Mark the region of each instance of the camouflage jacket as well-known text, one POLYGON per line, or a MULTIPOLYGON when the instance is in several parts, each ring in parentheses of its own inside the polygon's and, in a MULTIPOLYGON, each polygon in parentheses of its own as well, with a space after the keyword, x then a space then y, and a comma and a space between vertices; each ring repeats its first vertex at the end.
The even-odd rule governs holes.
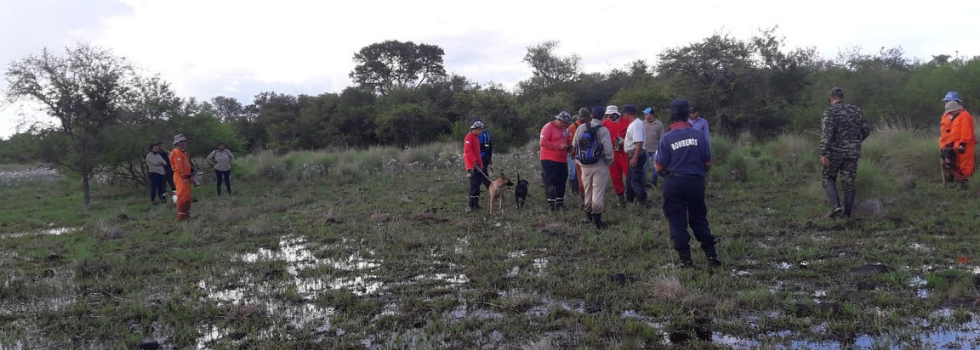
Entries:
POLYGON ((833 158, 859 158, 861 154, 861 143, 870 135, 870 129, 867 121, 863 116, 859 108, 853 105, 842 102, 837 102, 826 109, 822 116, 822 131, 820 141, 820 155, 833 158))

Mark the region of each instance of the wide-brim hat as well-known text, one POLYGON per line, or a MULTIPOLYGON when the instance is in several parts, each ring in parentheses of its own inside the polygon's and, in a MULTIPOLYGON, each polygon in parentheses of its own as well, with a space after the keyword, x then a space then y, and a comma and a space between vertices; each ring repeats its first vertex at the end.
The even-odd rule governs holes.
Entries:
POLYGON ((482 129, 484 126, 483 122, 480 120, 476 120, 470 125, 470 129, 482 129))
POLYGON ((174 136, 173 145, 175 145, 181 142, 190 140, 187 137, 182 134, 178 134, 174 136))
POLYGON ((942 100, 942 101, 946 102, 953 101, 959 102, 961 101, 959 97, 957 92, 949 91, 951 92, 947 92, 947 93, 942 100))
POLYGON ((613 115, 613 114, 617 115, 621 115, 619 111, 617 106, 613 105, 609 105, 611 106, 607 106, 605 112, 606 115, 613 115))

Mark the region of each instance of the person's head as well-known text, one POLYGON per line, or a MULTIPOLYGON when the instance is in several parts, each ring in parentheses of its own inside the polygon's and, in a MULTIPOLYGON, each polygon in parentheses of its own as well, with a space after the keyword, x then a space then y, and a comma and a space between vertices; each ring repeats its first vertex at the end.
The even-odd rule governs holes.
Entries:
POLYGON ((828 100, 830 104, 834 104, 836 103, 844 100, 844 92, 842 88, 838 87, 835 87, 829 91, 828 96, 828 100))
POLYGON ((637 110, 635 106, 636 105, 628 104, 623 106, 623 114, 627 119, 627 120, 631 122, 636 119, 637 115, 637 110))
POLYGON ((224 143, 220 142, 218 142, 216 146, 216 149, 220 151, 224 151, 226 147, 224 143))
POLYGON ((478 119, 477 118, 470 126, 470 132, 474 134, 478 134, 482 132, 484 126, 482 120, 478 119))
POLYGON ((594 106, 592 112, 592 118, 596 120, 602 120, 605 116, 605 114, 606 108, 601 106, 594 106))
POLYGON ((952 100, 945 103, 945 112, 951 115, 956 115, 963 109, 962 105, 958 102, 954 100, 952 100))
POLYGON ((689 114, 690 120, 696 120, 700 117, 698 109, 695 107, 690 107, 690 116, 689 114))
POLYGON ((555 116, 555 120, 554 121, 555 125, 561 128, 566 128, 572 122, 572 118, 570 114, 569 113, 565 111, 561 111, 558 115, 555 116))
POLYGON ((648 122, 652 122, 656 120, 655 111, 650 106, 643 111, 644 115, 644 119, 648 122))
POLYGON ((162 147, 162 143, 158 142, 155 142, 151 144, 150 148, 149 148, 151 152, 155 153, 159 153, 160 152, 162 147))
POLYGON ((174 136, 173 146, 182 150, 186 150, 188 142, 189 139, 182 134, 178 134, 174 136))
POLYGON ((583 107, 581 108, 580 108, 577 115, 577 119, 583 122, 588 122, 591 117, 589 108, 583 107))
POLYGON ((618 107, 614 105, 611 105, 606 107, 605 114, 610 120, 615 121, 613 122, 618 121, 618 120, 621 116, 620 112, 618 111, 618 107))
POLYGON ((678 99, 670 102, 669 106, 670 112, 670 122, 686 122, 691 114, 691 109, 687 100, 682 99, 678 99))

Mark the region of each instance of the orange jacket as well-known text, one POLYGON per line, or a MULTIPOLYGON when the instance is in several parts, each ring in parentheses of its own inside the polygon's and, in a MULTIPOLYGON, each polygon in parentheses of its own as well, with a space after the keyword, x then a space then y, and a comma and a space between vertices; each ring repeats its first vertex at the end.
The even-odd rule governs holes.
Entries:
POLYGON ((188 157, 186 153, 178 148, 174 148, 170 155, 170 162, 174 173, 179 175, 183 178, 188 178, 193 175, 191 172, 191 165, 188 157))
POLYGON ((941 122, 939 144, 939 148, 948 147, 956 148, 961 144, 968 146, 973 146, 977 141, 974 132, 973 118, 964 108, 954 117, 947 113, 943 115, 941 122))

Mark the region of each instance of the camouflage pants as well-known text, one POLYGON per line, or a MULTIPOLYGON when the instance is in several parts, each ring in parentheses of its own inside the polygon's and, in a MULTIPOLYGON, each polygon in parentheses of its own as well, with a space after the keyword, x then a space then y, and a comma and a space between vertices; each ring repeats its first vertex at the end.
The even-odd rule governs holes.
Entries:
POLYGON ((822 175, 823 179, 835 183, 839 174, 841 177, 842 189, 844 193, 853 192, 856 190, 855 184, 858 162, 858 158, 835 158, 827 157, 828 164, 823 166, 822 175))

